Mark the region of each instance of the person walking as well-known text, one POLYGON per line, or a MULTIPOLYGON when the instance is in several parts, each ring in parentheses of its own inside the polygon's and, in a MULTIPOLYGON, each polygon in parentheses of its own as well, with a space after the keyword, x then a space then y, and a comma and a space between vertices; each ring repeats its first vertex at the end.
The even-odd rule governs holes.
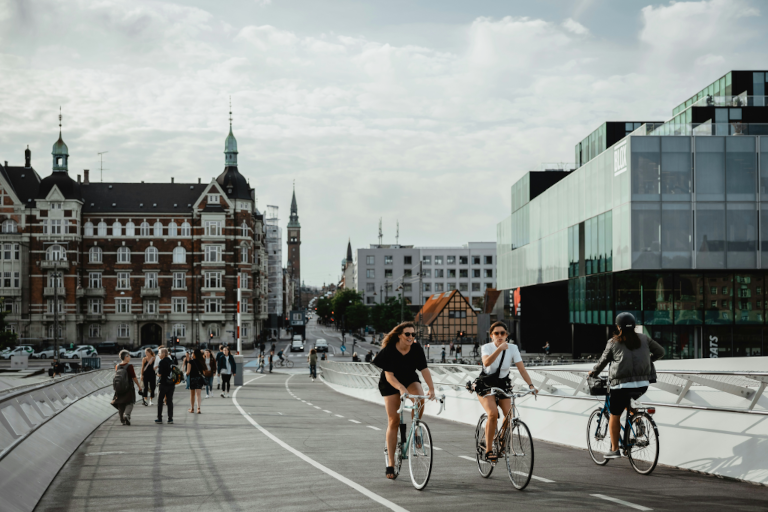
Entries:
POLYGON ((261 353, 258 357, 258 367, 257 371, 258 371, 263 374, 264 373, 265 365, 265 357, 263 353, 261 353))
POLYGON ((310 377, 314 383, 316 376, 317 354, 317 350, 313 347, 310 351, 308 356, 308 360, 310 373, 310 377))
POLYGON ((479 342, 476 338, 473 344, 473 355, 474 357, 478 357, 479 355, 479 342))
POLYGON ((158 393, 158 414, 155 423, 161 424, 163 407, 164 403, 167 405, 168 415, 168 424, 173 424, 173 396, 175 388, 175 383, 171 380, 172 374, 172 361, 168 354, 168 350, 164 347, 159 349, 158 356, 159 361, 157 369, 157 375, 159 380, 158 393))
POLYGON ((609 408, 610 412, 609 427, 612 451, 605 455, 606 459, 621 458, 621 453, 618 446, 620 433, 620 418, 625 409, 630 408, 632 399, 637 399, 647 391, 652 371, 652 362, 665 356, 665 349, 657 342, 644 334, 635 333, 636 320, 631 313, 624 312, 617 315, 615 324, 618 330, 608 342, 602 355, 589 375, 598 376, 608 363, 612 363, 609 371, 610 389, 609 408))
POLYGON ((223 356, 221 360, 221 365, 217 366, 217 370, 221 377, 221 397, 228 398, 230 389, 230 380, 235 374, 236 367, 234 357, 230 354, 229 347, 225 346, 223 350, 223 356))
POLYGON ((113 380, 113 386, 115 393, 112 403, 118 410, 120 419, 123 425, 130 425, 130 418, 136 398, 136 393, 133 387, 133 383, 141 391, 141 386, 136 376, 134 367, 130 363, 131 358, 130 354, 127 350, 123 350, 119 353, 120 361, 115 368, 115 376, 113 380))
POLYGON ((145 351, 145 355, 142 360, 141 372, 141 381, 143 385, 142 401, 144 406, 152 406, 152 400, 154 397, 156 386, 156 373, 154 369, 155 354, 151 348, 147 348, 145 351), (148 404, 146 399, 148 394, 150 398, 148 404))
MULTIPOLYGON (((223 345, 219 343, 218 351, 216 355, 217 368, 219 366, 220 362, 220 358, 223 357, 223 345)), ((220 389, 221 381, 221 377, 220 377, 217 372, 216 376, 217 384, 217 390, 220 389)))
MULTIPOLYGON (((191 353, 190 351, 186 351, 182 360, 181 364, 182 368, 186 368, 187 363, 190 359, 191 357, 191 353)), ((186 389, 189 390, 190 388, 190 379, 189 374, 187 374, 185 369, 185 377, 186 389)))
POLYGON ((457 344, 455 350, 456 363, 457 361, 458 363, 461 359, 462 355, 462 346, 461 344, 457 344))
POLYGON ((268 356, 269 368, 269 373, 272 373, 273 369, 273 361, 275 352, 274 349, 274 344, 271 349, 268 356))
POLYGON ((190 407, 189 412, 194 414, 195 404, 195 399, 197 399, 197 413, 201 415, 201 400, 202 390, 204 383, 203 371, 204 367, 203 357, 199 348, 196 348, 193 353, 189 354, 186 360, 185 369, 185 373, 190 384, 190 407))
POLYGON ((355 352, 353 352, 352 358, 352 362, 360 362, 360 358, 359 358, 357 353, 355 352))
POLYGON ((213 379, 216 372, 216 359, 214 358, 210 349, 206 349, 203 356, 205 364, 205 368, 203 370, 203 376, 205 380, 205 388, 206 394, 205 399, 210 398, 210 393, 212 390, 213 379))
POLYGON ((365 357, 365 362, 369 363, 372 362, 373 358, 373 352, 370 350, 369 350, 365 357))
POLYGON ((446 350, 444 345, 442 346, 441 357, 441 363, 446 363, 446 350))
POLYGON ((454 349, 454 344, 452 340, 450 343, 450 348, 449 346, 450 352, 450 357, 453 357, 455 348, 454 349))

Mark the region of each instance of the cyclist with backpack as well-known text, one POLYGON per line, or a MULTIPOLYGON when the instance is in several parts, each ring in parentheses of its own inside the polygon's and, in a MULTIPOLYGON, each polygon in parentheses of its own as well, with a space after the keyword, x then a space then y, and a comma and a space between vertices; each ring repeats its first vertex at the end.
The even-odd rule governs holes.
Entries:
POLYGON ((122 350, 119 355, 121 362, 116 365, 113 381, 113 387, 115 394, 112 403, 118 410, 120 419, 123 425, 130 425, 130 418, 136 398, 136 393, 134 389, 133 384, 141 391, 141 386, 136 376, 134 367, 130 363, 130 353, 126 350, 122 350))

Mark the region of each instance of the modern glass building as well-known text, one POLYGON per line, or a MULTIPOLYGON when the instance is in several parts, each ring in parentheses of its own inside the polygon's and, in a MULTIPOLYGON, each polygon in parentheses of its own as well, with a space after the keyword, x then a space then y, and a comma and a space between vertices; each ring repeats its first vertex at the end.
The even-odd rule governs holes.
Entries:
POLYGON ((512 214, 497 225, 498 289, 519 290, 520 307, 511 312, 523 350, 539 351, 537 343, 551 342, 553 352, 596 353, 603 349, 616 313, 631 311, 647 333, 666 346, 669 357, 684 358, 762 355, 768 351, 767 306, 765 288, 768 283, 768 109, 765 105, 766 71, 732 71, 722 79, 727 89, 709 92, 675 109, 675 117, 668 123, 644 123, 598 154, 583 158, 574 172, 558 172, 547 189, 531 195, 531 172, 512 186, 512 214), (742 91, 735 88, 736 83, 750 85, 742 91))

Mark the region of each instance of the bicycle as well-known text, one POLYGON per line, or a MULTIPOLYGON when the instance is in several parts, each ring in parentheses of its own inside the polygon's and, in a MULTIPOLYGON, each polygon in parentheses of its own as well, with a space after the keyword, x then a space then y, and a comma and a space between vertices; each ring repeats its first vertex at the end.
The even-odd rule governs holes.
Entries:
MULTIPOLYGON (((404 415, 407 410, 418 412, 418 408, 424 404, 416 400, 412 405, 408 406, 405 402, 407 398, 420 399, 426 399, 430 397, 422 395, 411 395, 407 393, 401 396, 401 405, 398 411, 400 415, 400 434, 394 459, 394 467, 395 479, 399 475, 403 459, 408 461, 410 474, 412 483, 417 490, 425 489, 431 474, 433 455, 431 434, 428 426, 420 419, 418 415, 414 415, 410 430, 406 436, 406 425, 404 421, 404 415), (416 436, 419 436, 421 446, 417 447, 416 436)), ((445 409, 445 394, 436 398, 440 401, 440 408, 438 415, 445 409)), ((385 441, 385 464, 389 465, 386 439, 385 441)))
MULTIPOLYGON (((655 407, 644 407, 632 400, 632 405, 627 412, 624 424, 620 426, 622 434, 619 439, 619 448, 629 460, 632 466, 639 474, 646 475, 650 474, 657 465, 659 453, 658 429, 652 417, 655 412, 655 407)), ((605 458, 605 453, 611 451, 611 444, 608 426, 610 415, 610 391, 602 407, 593 411, 589 418, 587 428, 587 442, 589 454, 596 465, 604 466, 610 459, 605 458)))
POLYGON ((286 357, 282 359, 277 358, 279 359, 275 362, 275 367, 280 367, 291 368, 295 367, 293 361, 291 361, 286 357))
MULTIPOLYGON (((519 392, 509 393, 499 388, 492 387, 488 393, 497 396, 501 395, 512 400, 510 412, 505 418, 495 436, 493 442, 495 453, 504 453, 509 478, 514 487, 519 490, 524 490, 529 483, 532 475, 534 461, 534 451, 532 439, 527 425, 519 418, 518 411, 515 405, 515 399, 523 397, 535 392, 531 390, 523 393, 519 392)), ((482 477, 489 478, 497 462, 486 459, 486 430, 487 414, 483 413, 480 417, 475 431, 476 449, 476 458, 479 471, 482 477)))

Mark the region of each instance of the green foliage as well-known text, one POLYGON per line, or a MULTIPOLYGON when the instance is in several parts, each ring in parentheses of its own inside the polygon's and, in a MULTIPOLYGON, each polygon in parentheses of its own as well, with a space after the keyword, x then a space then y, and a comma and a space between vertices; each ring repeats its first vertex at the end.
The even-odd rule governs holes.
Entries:
POLYGON ((363 328, 369 323, 369 308, 364 305, 360 302, 354 303, 347 308, 346 313, 346 330, 353 331, 363 328))
MULTIPOLYGON (((331 303, 336 321, 341 323, 341 320, 346 314, 349 307, 354 304, 362 303, 362 295, 357 291, 350 289, 341 289, 333 297, 331 303)), ((348 324, 348 319, 345 319, 348 324)))
POLYGON ((5 311, 4 304, 4 299, 0 299, 0 349, 11 347, 15 345, 17 341, 17 335, 18 334, 6 331, 6 323, 5 319, 9 312, 5 311))
POLYGON ((332 307, 330 299, 324 297, 320 297, 317 302, 317 316, 326 320, 330 320, 331 317, 332 307))
MULTIPOLYGON (((370 322, 377 332, 388 332, 401 322, 401 299, 398 297, 391 297, 383 303, 377 304, 371 308, 370 315, 370 322)), ((410 321, 414 319, 414 314, 406 307, 402 307, 403 317, 403 321, 410 321)))

